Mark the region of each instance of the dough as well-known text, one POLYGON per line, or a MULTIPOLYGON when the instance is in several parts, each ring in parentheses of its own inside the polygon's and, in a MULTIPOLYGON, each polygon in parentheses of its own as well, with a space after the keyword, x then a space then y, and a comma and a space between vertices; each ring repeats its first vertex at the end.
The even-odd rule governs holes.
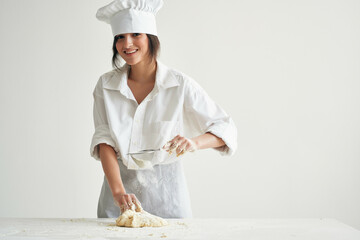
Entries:
POLYGON ((163 226, 168 225, 167 221, 162 218, 159 217, 151 214, 143 210, 142 208, 140 209, 137 208, 135 211, 134 207, 131 209, 129 209, 122 213, 116 221, 116 225, 122 227, 131 227, 135 228, 144 227, 159 227, 163 226))

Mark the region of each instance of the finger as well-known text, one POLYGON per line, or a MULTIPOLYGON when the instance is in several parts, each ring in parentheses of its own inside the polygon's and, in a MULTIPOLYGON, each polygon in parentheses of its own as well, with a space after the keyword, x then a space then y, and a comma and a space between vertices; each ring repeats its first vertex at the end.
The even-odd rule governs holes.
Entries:
POLYGON ((189 152, 194 152, 196 149, 196 147, 194 143, 191 139, 186 139, 188 140, 186 146, 185 145, 185 149, 184 153, 189 152))
POLYGON ((181 151, 181 152, 177 154, 177 158, 178 157, 186 153, 186 150, 185 150, 181 151))
POLYGON ((126 204, 126 202, 124 196, 120 196, 120 198, 118 199, 116 199, 116 201, 119 207, 120 205, 120 207, 126 204))
POLYGON ((186 138, 182 136, 179 136, 177 140, 177 146, 175 147, 179 148, 180 146, 184 146, 186 143, 186 138))
POLYGON ((163 149, 167 150, 165 151, 170 151, 176 144, 178 140, 179 135, 176 136, 171 140, 166 143, 163 147, 163 149))
POLYGON ((177 155, 178 155, 185 150, 186 150, 187 143, 186 140, 183 140, 179 145, 176 150, 177 155))
POLYGON ((130 209, 129 204, 128 206, 127 194, 126 194, 122 196, 121 195, 120 202, 120 208, 122 212, 126 211, 126 210, 130 209))
POLYGON ((176 138, 175 140, 176 137, 172 139, 167 142, 163 147, 163 149, 167 150, 167 152, 173 143, 174 142, 176 142, 176 138))
POLYGON ((120 212, 123 213, 125 211, 124 206, 125 205, 120 205, 120 212))
POLYGON ((136 194, 130 194, 132 204, 135 204, 136 205, 138 200, 137 199, 135 195, 136 194))
POLYGON ((170 148, 173 149, 174 149, 180 144, 181 140, 181 136, 177 135, 179 136, 177 136, 171 141, 170 148))
POLYGON ((173 142, 170 146, 168 151, 170 153, 168 154, 172 154, 173 151, 177 149, 178 145, 178 142, 177 141, 173 142))
POLYGON ((173 150, 174 151, 177 153, 175 154, 178 154, 179 148, 179 147, 177 144, 175 147, 174 145, 174 149, 173 147, 169 153, 171 154, 173 150))
POLYGON ((171 142, 170 141, 166 143, 162 148, 166 150, 167 151, 168 151, 171 144, 171 142))
POLYGON ((169 148, 169 151, 170 153, 175 150, 176 150, 176 149, 178 146, 177 141, 174 145, 173 143, 169 148))
POLYGON ((127 205, 129 204, 124 204, 120 205, 121 214, 122 213, 123 213, 128 210, 130 210, 129 206, 127 205))
POLYGON ((189 152, 185 149, 187 148, 183 149, 182 148, 182 152, 181 150, 177 155, 177 157, 178 157, 186 153, 187 152, 189 152))
POLYGON ((181 137, 180 139, 180 143, 177 149, 177 155, 179 155, 183 154, 187 152, 191 145, 191 140, 185 137, 181 137))
POLYGON ((126 200, 126 203, 129 209, 132 207, 133 203, 132 204, 132 199, 130 195, 131 194, 128 194, 124 196, 126 200))
POLYGON ((133 204, 134 203, 136 207, 135 211, 136 210, 138 212, 142 211, 143 209, 139 201, 134 194, 132 197, 133 204))
POLYGON ((127 205, 124 197, 122 197, 120 201, 120 209, 121 213, 125 212, 128 208, 128 206, 127 205))

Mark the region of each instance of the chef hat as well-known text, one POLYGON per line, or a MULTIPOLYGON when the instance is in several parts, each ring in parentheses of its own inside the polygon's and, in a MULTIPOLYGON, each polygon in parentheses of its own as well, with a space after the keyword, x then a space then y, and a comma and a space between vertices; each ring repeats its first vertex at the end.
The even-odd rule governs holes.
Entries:
POLYGON ((155 16, 158 11, 163 5, 163 0, 115 0, 109 4, 99 9, 96 14, 97 19, 105 22, 110 24, 112 28, 113 36, 120 34, 129 33, 145 33, 155 35, 157 35, 155 16))

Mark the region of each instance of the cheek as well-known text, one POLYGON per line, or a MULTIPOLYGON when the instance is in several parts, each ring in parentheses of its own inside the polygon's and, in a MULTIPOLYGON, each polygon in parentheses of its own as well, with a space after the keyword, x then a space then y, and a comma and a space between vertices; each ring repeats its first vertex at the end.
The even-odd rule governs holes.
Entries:
POLYGON ((142 45, 143 52, 147 52, 149 50, 149 46, 147 41, 143 42, 142 41, 141 47, 142 45))
POLYGON ((119 54, 123 53, 121 52, 122 46, 121 48, 120 44, 117 43, 115 46, 117 51, 118 51, 119 54))
POLYGON ((144 38, 138 39, 138 45, 141 46, 142 49, 148 49, 148 41, 147 37, 142 37, 144 38))

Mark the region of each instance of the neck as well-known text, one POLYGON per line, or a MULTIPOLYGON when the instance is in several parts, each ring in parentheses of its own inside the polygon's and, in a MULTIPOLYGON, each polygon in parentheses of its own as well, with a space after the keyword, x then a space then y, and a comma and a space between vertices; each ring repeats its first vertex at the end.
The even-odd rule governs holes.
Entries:
POLYGON ((140 83, 144 83, 155 82, 156 69, 157 65, 156 61, 142 61, 134 65, 131 65, 129 76, 128 78, 132 80, 140 83))

